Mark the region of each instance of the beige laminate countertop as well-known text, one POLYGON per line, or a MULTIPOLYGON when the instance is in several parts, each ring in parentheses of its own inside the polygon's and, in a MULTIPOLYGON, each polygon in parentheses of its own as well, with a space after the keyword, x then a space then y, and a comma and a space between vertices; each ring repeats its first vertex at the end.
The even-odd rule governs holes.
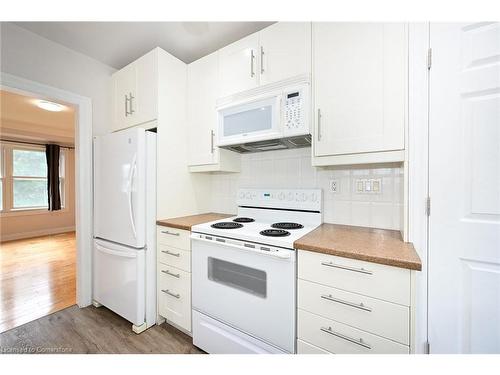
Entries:
POLYGON ((218 213, 205 213, 201 214, 179 217, 161 220, 157 220, 156 224, 161 226, 165 226, 180 229, 186 230, 190 231, 192 226, 216 220, 227 218, 235 215, 224 214, 218 213))
POLYGON ((422 266, 421 261, 412 244, 403 241, 398 231, 329 224, 324 224, 294 242, 294 247, 298 249, 372 262, 392 266, 414 270, 421 270, 422 266))

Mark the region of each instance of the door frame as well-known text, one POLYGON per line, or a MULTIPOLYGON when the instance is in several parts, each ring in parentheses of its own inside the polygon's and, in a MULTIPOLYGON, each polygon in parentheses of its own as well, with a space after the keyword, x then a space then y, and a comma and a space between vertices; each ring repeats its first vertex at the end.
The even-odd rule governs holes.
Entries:
POLYGON ((406 153, 408 197, 408 236, 407 241, 413 244, 422 262, 422 271, 416 272, 415 283, 415 315, 412 323, 414 352, 420 354, 429 353, 428 324, 428 303, 429 245, 428 247, 429 220, 426 203, 429 195, 429 115, 430 98, 429 93, 431 81, 431 71, 428 66, 428 56, 430 45, 430 22, 411 23, 409 25, 409 55, 408 118, 408 140, 406 153))
POLYGON ((24 95, 28 95, 43 99, 65 102, 75 107, 76 111, 75 134, 75 209, 76 243, 76 302, 79 307, 84 307, 90 305, 92 301, 92 220, 93 208, 92 169, 92 102, 90 98, 82 96, 63 90, 3 72, 0 72, 0 89, 24 95))

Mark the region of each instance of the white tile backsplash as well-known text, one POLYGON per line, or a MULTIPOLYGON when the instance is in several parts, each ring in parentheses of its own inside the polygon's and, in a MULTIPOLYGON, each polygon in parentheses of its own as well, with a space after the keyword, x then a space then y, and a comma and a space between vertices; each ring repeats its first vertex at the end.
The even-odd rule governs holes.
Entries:
POLYGON ((319 188, 323 190, 323 222, 401 230, 401 218, 403 199, 403 167, 368 168, 362 167, 341 168, 337 167, 316 168, 311 166, 311 148, 304 148, 242 155, 241 172, 228 174, 220 173, 211 174, 211 184, 212 190, 210 206, 213 212, 237 213, 236 196, 238 188, 319 188), (382 190, 380 194, 370 193, 356 194, 355 179, 381 178, 382 182, 382 190), (339 190, 336 194, 329 191, 329 183, 331 179, 336 179, 339 183, 339 190))

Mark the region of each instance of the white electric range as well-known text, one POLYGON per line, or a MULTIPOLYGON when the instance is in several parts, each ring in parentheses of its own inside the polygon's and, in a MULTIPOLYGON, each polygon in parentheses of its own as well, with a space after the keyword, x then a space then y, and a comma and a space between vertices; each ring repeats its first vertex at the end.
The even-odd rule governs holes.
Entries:
POLYGON ((279 190, 275 189, 241 189, 238 193, 238 216, 192 226, 192 294, 193 316, 193 344, 210 353, 295 353, 295 342, 296 254, 293 243, 322 223, 322 196, 320 189, 279 190))

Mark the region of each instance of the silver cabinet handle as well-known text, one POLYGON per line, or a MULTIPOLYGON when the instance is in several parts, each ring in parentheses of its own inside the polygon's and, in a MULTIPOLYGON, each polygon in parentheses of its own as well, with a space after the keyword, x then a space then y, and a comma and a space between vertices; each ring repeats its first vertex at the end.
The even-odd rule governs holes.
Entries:
POLYGON ((321 265, 347 270, 360 273, 367 274, 371 275, 374 272, 365 269, 363 268, 357 268, 341 265, 335 264, 332 262, 321 262, 321 265))
POLYGON ((176 274, 172 273, 168 270, 161 270, 161 272, 173 277, 180 278, 180 274, 176 274))
POLYGON ((169 295, 178 299, 180 298, 180 294, 175 294, 171 292, 168 289, 166 290, 161 289, 163 290, 161 291, 169 295))
POLYGON ((317 112, 317 125, 318 123, 317 130, 317 140, 318 142, 321 141, 321 111, 318 107, 317 112))
POLYGON ((260 73, 263 74, 264 72, 264 50, 262 46, 260 48, 260 68, 261 66, 260 73))
POLYGON ((180 257, 180 253, 173 253, 167 250, 162 250, 161 252, 166 254, 169 255, 177 257, 180 257))
POLYGON ((180 234, 179 232, 175 233, 176 232, 165 231, 161 231, 161 233, 162 233, 175 236, 179 236, 180 234))
POLYGON ((211 153, 213 154, 215 150, 214 147, 214 138, 215 134, 214 130, 211 130, 211 153))
POLYGON ((325 332, 332 335, 353 343, 371 350, 371 346, 367 343, 363 342, 362 337, 358 340, 342 334, 335 331, 333 331, 331 327, 320 327, 321 331, 325 332))
POLYGON ((254 51, 252 48, 250 58, 250 76, 253 78, 255 76, 254 67, 254 60, 255 58, 254 51))
POLYGON ((130 108, 130 112, 131 116, 135 111, 133 108, 132 103, 133 103, 133 99, 135 99, 134 95, 133 97, 131 92, 130 94, 129 92, 130 108))
POLYGON ((359 309, 370 312, 373 310, 371 308, 366 306, 362 303, 358 304, 336 298, 331 295, 321 295, 321 299, 322 298, 326 300, 342 304, 359 309))
POLYGON ((129 115, 128 108, 128 100, 129 100, 127 95, 125 95, 125 116, 127 117, 129 115))

